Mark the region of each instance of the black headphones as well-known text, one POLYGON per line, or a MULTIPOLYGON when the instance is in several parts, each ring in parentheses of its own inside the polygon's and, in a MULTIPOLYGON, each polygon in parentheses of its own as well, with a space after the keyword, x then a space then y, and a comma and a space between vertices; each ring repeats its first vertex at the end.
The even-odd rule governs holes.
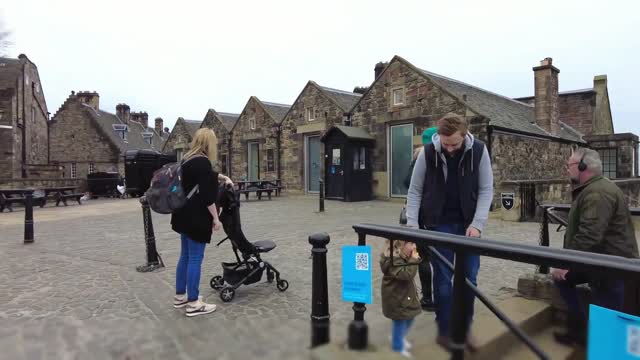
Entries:
POLYGON ((578 170, 581 172, 585 171, 587 169, 587 165, 584 161, 585 155, 586 157, 586 151, 581 158, 578 164, 578 170))

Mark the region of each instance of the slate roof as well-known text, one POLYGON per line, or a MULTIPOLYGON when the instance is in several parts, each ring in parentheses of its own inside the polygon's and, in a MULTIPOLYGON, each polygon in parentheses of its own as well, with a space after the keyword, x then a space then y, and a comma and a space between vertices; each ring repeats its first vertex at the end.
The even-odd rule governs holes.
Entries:
MULTIPOLYGON (((578 94, 582 94, 595 93, 595 91, 591 88, 585 88, 587 89, 582 89, 572 90, 560 92, 557 94, 560 96, 565 96, 578 94)), ((523 100, 530 100, 536 98, 533 96, 524 96, 526 97, 522 97, 514 98, 514 100, 522 101, 523 100)))
POLYGON ((217 112, 217 113, 222 121, 223 124, 227 131, 231 131, 235 125, 240 115, 240 114, 227 113, 221 112, 217 112))
POLYGON ((318 85, 321 89, 337 103, 344 112, 349 112, 353 107, 360 99, 363 95, 336 89, 334 89, 318 85))
POLYGON ((203 121, 199 120, 193 120, 181 119, 184 121, 184 125, 191 137, 193 137, 195 133, 200 127, 203 121))
POLYGON ((277 123, 281 123, 284 118, 292 105, 288 105, 268 102, 260 101, 265 108, 272 116, 277 123))
POLYGON ((322 140, 326 139, 329 135, 335 131, 339 131, 343 133, 347 138, 352 139, 375 141, 375 138, 368 133, 367 131, 362 128, 358 127, 345 126, 339 125, 334 125, 323 135, 322 140))
POLYGON ((160 152, 166 140, 166 137, 159 136, 156 132, 154 128, 145 128, 139 123, 135 121, 129 121, 126 141, 121 138, 116 132, 113 127, 114 124, 125 124, 119 119, 117 115, 101 110, 96 110, 85 104, 82 105, 86 107, 87 113, 92 117, 111 141, 114 144, 119 148, 122 154, 128 150, 134 150, 145 149, 154 150, 160 152), (142 132, 150 132, 154 134, 152 138, 152 144, 145 143, 142 132))

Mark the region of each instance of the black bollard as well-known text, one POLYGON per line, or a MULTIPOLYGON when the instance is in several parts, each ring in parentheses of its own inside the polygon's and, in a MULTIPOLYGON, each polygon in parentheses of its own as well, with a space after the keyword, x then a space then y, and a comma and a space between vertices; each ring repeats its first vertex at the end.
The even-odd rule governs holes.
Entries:
POLYGON ((25 208, 25 217, 24 238, 24 244, 34 243, 34 233, 33 210, 33 192, 24 192, 25 202, 24 201, 25 208))
POLYGON ((469 324, 468 294, 471 291, 466 287, 465 259, 467 255, 459 250, 454 257, 456 257, 454 273, 454 277, 452 295, 452 311, 450 320, 450 324, 452 324, 450 350, 452 355, 451 359, 456 360, 463 359, 464 355, 467 333, 469 324))
POLYGON ((330 241, 330 236, 326 233, 320 233, 309 236, 308 240, 312 247, 313 266, 312 267, 312 302, 311 325, 311 348, 324 344, 329 343, 330 321, 328 294, 327 267, 326 256, 327 250, 326 246, 330 241))
POLYGON ((325 211, 324 202, 324 183, 322 179, 320 179, 319 182, 319 212, 323 212, 325 211))
MULTIPOLYGON (((348 331, 348 347, 352 350, 365 350, 368 345, 368 326, 364 319, 366 308, 365 304, 356 302, 353 307, 354 313, 354 320, 349 324, 348 331)), ((362 246, 366 245, 366 234, 358 234, 358 245, 362 246)))
MULTIPOLYGON (((549 218, 548 213, 546 208, 542 207, 542 213, 543 217, 541 226, 540 235, 540 245, 545 247, 549 247, 549 218)), ((539 265, 539 273, 544 274, 549 274, 549 267, 546 265, 539 265)))
POLYGON ((143 196, 139 199, 142 206, 144 228, 147 260, 147 264, 135 267, 138 272, 150 272, 164 267, 164 264, 160 256, 157 251, 155 243, 155 239, 150 208, 145 196, 143 196))

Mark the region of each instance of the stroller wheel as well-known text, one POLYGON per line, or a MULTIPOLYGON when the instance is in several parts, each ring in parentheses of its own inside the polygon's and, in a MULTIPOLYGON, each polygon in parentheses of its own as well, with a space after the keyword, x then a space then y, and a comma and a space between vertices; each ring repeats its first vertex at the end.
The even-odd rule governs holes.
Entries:
POLYGON ((287 281, 283 279, 277 282, 277 286, 278 290, 283 291, 283 292, 287 290, 289 285, 287 281))
POLYGON ((220 293, 220 297, 223 302, 228 302, 232 301, 235 295, 235 290, 231 288, 223 288, 221 292, 220 293))
POLYGON ((224 283, 222 276, 217 275, 219 276, 214 276, 210 281, 210 286, 214 289, 220 289, 223 287, 224 283))

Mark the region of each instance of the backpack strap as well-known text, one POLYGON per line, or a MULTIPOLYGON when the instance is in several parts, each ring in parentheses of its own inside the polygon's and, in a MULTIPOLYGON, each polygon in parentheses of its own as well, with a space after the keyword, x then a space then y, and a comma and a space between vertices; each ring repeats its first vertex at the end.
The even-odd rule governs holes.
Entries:
MULTIPOLYGON (((200 154, 196 154, 187 159, 182 159, 180 165, 181 167, 188 162, 196 158, 201 157, 207 157, 205 156, 200 154)), ((199 184, 196 184, 192 189, 187 195, 186 198, 189 199, 196 193, 198 192, 199 188, 199 184)))

